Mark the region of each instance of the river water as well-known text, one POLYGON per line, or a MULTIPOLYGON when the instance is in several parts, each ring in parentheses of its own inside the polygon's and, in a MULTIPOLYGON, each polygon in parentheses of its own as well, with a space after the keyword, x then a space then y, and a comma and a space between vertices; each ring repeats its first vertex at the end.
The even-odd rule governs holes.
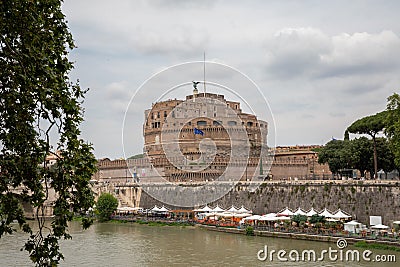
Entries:
MULTIPOLYGON (((325 261, 315 261, 283 262, 278 259, 276 253, 272 256, 273 262, 268 259, 261 261, 257 258, 257 253, 267 246, 268 254, 273 250, 284 250, 288 253, 282 258, 287 258, 291 250, 297 250, 301 254, 305 250, 314 250, 318 257, 324 249, 329 250, 329 248, 338 250, 336 244, 330 243, 250 236, 235 234, 223 233, 201 229, 197 227, 153 226, 125 223, 97 223, 88 229, 83 231, 78 222, 72 222, 70 228, 73 239, 62 241, 61 247, 65 257, 62 266, 162 266, 302 266, 399 266, 400 253, 381 250, 373 250, 373 254, 367 258, 374 260, 376 255, 381 254, 386 255, 390 254, 396 257, 397 263, 368 262, 362 259, 363 249, 357 249, 360 253, 361 261, 345 261, 345 257, 337 260, 332 260, 325 253, 325 261)), ((27 237, 24 233, 18 232, 10 236, 5 236, 0 239, 0 266, 31 266, 27 253, 20 250, 27 237)), ((349 245, 344 251, 355 248, 349 245)), ((260 258, 264 257, 264 253, 260 253, 260 258)))

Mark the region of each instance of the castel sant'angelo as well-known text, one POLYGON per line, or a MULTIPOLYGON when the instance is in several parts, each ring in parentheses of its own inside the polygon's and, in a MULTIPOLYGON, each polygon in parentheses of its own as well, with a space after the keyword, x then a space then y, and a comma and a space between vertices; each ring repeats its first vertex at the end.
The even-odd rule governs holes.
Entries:
POLYGON ((240 102, 229 101, 225 99, 224 95, 203 92, 199 93, 194 83, 193 95, 187 95, 185 100, 170 100, 158 102, 152 105, 152 108, 145 111, 144 136, 144 150, 152 164, 165 179, 172 182, 209 181, 225 176, 225 180, 235 179, 229 175, 237 175, 237 171, 243 170, 239 179, 248 179, 256 175, 263 175, 263 164, 267 164, 267 158, 263 159, 263 146, 266 146, 268 123, 258 119, 255 115, 242 112, 240 102), (235 169, 234 173, 228 173, 227 168, 235 169))

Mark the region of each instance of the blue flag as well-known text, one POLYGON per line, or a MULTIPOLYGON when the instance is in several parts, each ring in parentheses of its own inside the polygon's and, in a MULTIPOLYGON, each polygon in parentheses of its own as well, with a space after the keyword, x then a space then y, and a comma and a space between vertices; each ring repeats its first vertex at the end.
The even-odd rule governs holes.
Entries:
POLYGON ((194 127, 194 132, 195 136, 197 134, 199 134, 203 136, 204 134, 204 132, 199 129, 195 128, 194 127))

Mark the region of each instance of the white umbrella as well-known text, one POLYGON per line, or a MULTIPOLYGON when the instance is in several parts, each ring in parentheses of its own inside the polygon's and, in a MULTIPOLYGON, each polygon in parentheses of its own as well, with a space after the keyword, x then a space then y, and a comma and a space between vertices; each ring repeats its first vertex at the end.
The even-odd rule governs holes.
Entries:
POLYGON ((381 224, 377 224, 379 225, 375 225, 370 228, 374 229, 388 229, 389 227, 385 225, 381 224))
POLYGON ((241 218, 248 217, 252 215, 249 213, 237 213, 233 215, 235 216, 233 217, 241 218))
POLYGON ((244 220, 258 220, 263 216, 257 215, 254 215, 244 218, 244 220))
POLYGON ((235 216, 235 214, 228 212, 224 212, 220 213, 216 213, 216 215, 221 217, 230 218, 235 216))

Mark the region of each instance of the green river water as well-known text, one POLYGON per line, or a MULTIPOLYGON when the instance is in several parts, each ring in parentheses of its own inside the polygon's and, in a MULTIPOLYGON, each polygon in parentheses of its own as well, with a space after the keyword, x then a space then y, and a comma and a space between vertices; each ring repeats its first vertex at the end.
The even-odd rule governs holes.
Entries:
MULTIPOLYGON (((323 249, 338 249, 335 243, 316 242, 274 238, 258 237, 216 232, 194 227, 164 226, 152 226, 127 223, 97 223, 83 232, 78 222, 72 222, 70 228, 73 239, 62 241, 61 247, 65 257, 61 266, 166 266, 349 266, 399 266, 400 253, 384 250, 373 250, 373 254, 369 256, 370 262, 363 260, 360 255, 360 261, 346 261, 344 255, 342 260, 331 260, 326 253, 324 261, 315 261, 301 260, 297 262, 290 261, 288 254, 294 249, 301 254, 305 250, 314 250, 319 257, 323 249), (285 262, 280 261, 275 253, 272 260, 260 261, 257 256, 259 251, 263 250, 267 246, 269 254, 271 250, 284 250, 288 253, 282 257, 289 260, 285 262), (392 254, 398 262, 387 263, 377 262, 375 256, 380 254, 385 255, 392 254)), ((5 236, 0 239, 0 266, 31 266, 27 253, 20 250, 27 237, 24 233, 18 232, 10 236, 5 236)), ((349 246, 342 251, 357 249, 361 256, 364 250, 349 246)), ((265 253, 259 253, 261 259, 265 253)), ((293 251, 292 257, 297 256, 293 251)))

